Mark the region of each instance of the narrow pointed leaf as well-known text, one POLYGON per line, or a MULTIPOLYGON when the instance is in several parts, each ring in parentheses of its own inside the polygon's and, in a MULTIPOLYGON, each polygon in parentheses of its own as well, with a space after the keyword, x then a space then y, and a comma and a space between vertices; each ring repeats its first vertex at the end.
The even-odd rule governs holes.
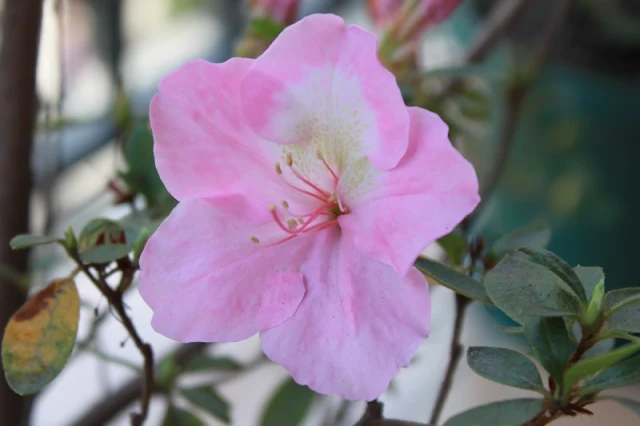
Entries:
POLYGON ((487 295, 481 284, 467 275, 454 270, 440 263, 421 257, 415 261, 415 266, 423 273, 440 284, 460 294, 483 303, 492 304, 491 300, 487 295))
POLYGON ((628 344, 604 354, 593 357, 579 362, 568 369, 565 375, 565 385, 569 388, 581 380, 598 373, 616 363, 640 351, 640 343, 628 344))
POLYGON ((177 407, 170 405, 167 410, 163 423, 163 426, 205 426, 205 423, 195 415, 187 411, 177 407))
POLYGON ((185 389, 181 389, 182 394, 186 400, 209 413, 226 424, 231 423, 230 414, 230 410, 228 402, 219 395, 209 386, 198 387, 185 389))
POLYGON ((578 301, 564 291, 558 283, 560 279, 545 267, 515 255, 508 255, 484 277, 484 286, 488 295, 495 304, 510 317, 521 324, 535 317, 549 316, 578 315, 580 309, 578 301))
POLYGON ((198 356, 190 359, 184 366, 184 371, 190 372, 210 370, 211 371, 239 371, 242 367, 238 362, 231 358, 227 357, 220 357, 198 356))
POLYGON ((588 381, 581 389, 581 394, 596 393, 604 390, 632 385, 640 382, 640 355, 624 361, 623 361, 612 366, 588 381))
POLYGON ((511 232, 498 239, 493 245, 492 250, 496 255, 500 256, 523 247, 545 248, 551 239, 551 231, 546 221, 535 221, 511 232))
POLYGON ((636 333, 640 332, 640 288, 624 288, 608 292, 605 296, 604 307, 607 318, 607 326, 612 329, 628 332, 636 333))
POLYGON ((11 239, 10 244, 11 248, 15 250, 29 248, 34 246, 50 244, 55 243, 63 244, 65 242, 63 240, 55 238, 43 236, 27 234, 18 235, 11 239))
POLYGON ((579 278, 571 266, 555 254, 546 250, 530 247, 518 249, 522 252, 526 254, 550 270, 565 282, 569 287, 582 302, 587 303, 588 301, 585 290, 579 278))
POLYGON ((453 417, 444 423, 444 426, 464 426, 479 425, 512 426, 521 426, 533 418, 544 409, 544 399, 523 398, 496 402, 476 407, 461 413, 453 417))
POLYGON ((288 377, 280 386, 273 395, 267 405, 260 424, 262 426, 296 426, 300 425, 306 416, 310 408, 316 394, 307 387, 299 385, 288 377))
POLYGON ((535 364, 526 356, 518 352, 505 348, 483 347, 470 347, 467 353, 467 360, 470 367, 475 373, 489 380, 509 386, 544 393, 545 389, 535 364))
POLYGON ((525 337, 529 344, 536 358, 549 373, 561 384, 562 378, 565 366, 569 358, 571 347, 568 332, 564 320, 559 317, 544 317, 530 320, 525 325, 525 337))
POLYGON ((78 293, 74 281, 67 279, 55 281, 33 296, 12 316, 6 328, 2 344, 2 359, 7 383, 17 393, 22 395, 36 393, 55 379, 64 367, 72 352, 75 343, 79 318, 80 304, 78 293))
POLYGON ((590 267, 578 266, 574 268, 574 271, 580 280, 584 288, 588 298, 590 300, 592 296, 593 291, 599 284, 604 283, 605 276, 602 267, 590 267))

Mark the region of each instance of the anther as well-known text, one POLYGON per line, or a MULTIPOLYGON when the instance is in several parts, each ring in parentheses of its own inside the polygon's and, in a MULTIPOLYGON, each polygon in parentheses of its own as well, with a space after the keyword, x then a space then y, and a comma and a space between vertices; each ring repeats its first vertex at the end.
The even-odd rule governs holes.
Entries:
POLYGON ((259 244, 260 242, 260 241, 257 237, 253 236, 251 236, 251 241, 256 244, 259 244))
POLYGON ((320 150, 318 150, 320 149, 316 150, 316 155, 319 160, 323 160, 324 157, 323 156, 320 150))
POLYGON ((276 172, 278 175, 282 175, 283 173, 279 162, 276 162, 275 167, 276 172))
POLYGON ((288 228, 292 231, 296 230, 298 223, 294 220, 296 219, 287 219, 286 223, 287 223, 288 228))
POLYGON ((298 218, 298 222, 301 224, 304 224, 305 222, 303 218, 298 218))
POLYGON ((292 154, 291 153, 287 153, 286 158, 286 162, 289 167, 291 167, 293 164, 292 154))
POLYGON ((286 200, 282 200, 281 203, 283 207, 283 208, 288 209, 289 207, 289 205, 287 201, 286 200))

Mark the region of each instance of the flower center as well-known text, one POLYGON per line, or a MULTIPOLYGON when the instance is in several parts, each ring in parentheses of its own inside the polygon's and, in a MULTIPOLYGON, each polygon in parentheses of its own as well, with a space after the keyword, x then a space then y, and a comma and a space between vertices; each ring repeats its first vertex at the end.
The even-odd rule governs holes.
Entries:
MULTIPOLYGON (((330 174, 333 190, 327 190, 316 184, 306 177, 296 168, 292 154, 286 154, 286 165, 293 179, 285 177, 282 166, 278 161, 275 165, 275 170, 278 175, 287 186, 306 197, 314 198, 315 204, 319 204, 314 211, 302 214, 295 214, 289 210, 289 204, 286 200, 282 200, 279 209, 275 204, 269 207, 273 219, 276 225, 286 233, 285 237, 268 245, 273 246, 278 245, 304 234, 315 233, 338 225, 337 219, 340 215, 349 213, 349 209, 345 206, 336 191, 339 177, 326 160, 320 151, 316 151, 316 156, 330 174)), ((251 240, 255 243, 261 243, 257 237, 252 236, 251 240)))

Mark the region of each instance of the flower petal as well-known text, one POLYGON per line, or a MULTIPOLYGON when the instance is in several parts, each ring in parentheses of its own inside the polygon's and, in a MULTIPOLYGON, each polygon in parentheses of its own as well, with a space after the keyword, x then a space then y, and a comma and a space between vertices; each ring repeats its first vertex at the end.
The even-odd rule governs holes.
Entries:
POLYGON ((300 143, 313 146, 310 152, 315 157, 315 148, 320 149, 327 158, 339 166, 350 158, 360 158, 365 155, 376 168, 387 169, 395 166, 406 151, 409 121, 399 88, 393 75, 380 64, 377 54, 377 41, 374 35, 356 26, 346 26, 342 18, 334 15, 311 15, 284 30, 262 56, 255 60, 241 86, 241 107, 248 124, 260 137, 283 144, 300 143))
POLYGON ((479 201, 477 178, 473 167, 451 144, 448 138, 448 128, 439 116, 420 108, 409 108, 411 120, 411 131, 408 151, 396 168, 378 175, 373 189, 359 199, 347 200, 351 213, 339 217, 339 223, 345 234, 345 238, 352 238, 357 248, 375 259, 393 266, 401 276, 407 271, 423 249, 440 237, 448 233, 475 208, 479 201))
POLYGON ((238 98, 241 80, 254 60, 235 58, 219 64, 198 60, 188 63, 162 80, 158 92, 150 103, 150 119, 154 137, 154 153, 157 169, 169 192, 178 200, 239 192, 244 192, 259 180, 263 186, 277 181, 273 165, 280 153, 279 146, 261 140, 254 135, 244 123, 240 113, 238 98))
POLYGON ((323 394, 337 394, 348 400, 373 400, 383 392, 401 367, 407 366, 420 344, 428 335, 430 324, 430 305, 428 285, 423 275, 414 268, 404 277, 399 277, 391 267, 361 255, 346 238, 341 238, 338 231, 325 231, 317 236, 316 243, 302 269, 307 285, 307 291, 296 313, 287 321, 260 334, 263 350, 270 359, 284 366, 297 382, 323 394))
POLYGON ((222 342, 243 340, 258 332, 280 324, 294 313, 303 297, 305 289, 299 267, 308 251, 309 239, 298 238, 272 248, 251 241, 251 234, 261 235, 273 228, 267 212, 253 207, 244 197, 236 195, 211 199, 194 199, 181 202, 148 241, 140 259, 141 271, 139 289, 142 296, 154 312, 152 324, 155 330, 166 336, 183 342, 200 341, 222 342))

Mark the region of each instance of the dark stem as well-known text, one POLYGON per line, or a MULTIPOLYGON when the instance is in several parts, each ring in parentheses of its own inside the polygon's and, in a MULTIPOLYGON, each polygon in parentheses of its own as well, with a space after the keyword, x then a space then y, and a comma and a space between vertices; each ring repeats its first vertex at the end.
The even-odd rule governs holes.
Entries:
MULTIPOLYGON (((465 56, 464 61, 467 63, 474 63, 481 62, 495 47, 509 29, 514 25, 525 10, 527 5, 533 2, 532 0, 502 0, 493 7, 483 27, 475 38, 475 42, 471 47, 465 56)), ((457 88, 461 81, 459 78, 452 78, 444 84, 440 92, 434 95, 435 101, 441 101, 453 90, 457 88)))
POLYGON ((429 424, 433 425, 437 425, 441 415, 452 386, 455 373, 461 357, 463 353, 463 346, 460 341, 465 313, 467 307, 470 303, 470 299, 456 293, 456 314, 452 339, 450 349, 450 358, 442 384, 430 419, 429 424))
MULTIPOLYGON (((5 0, 1 25, 0 74, 0 173, 0 264, 24 275, 28 268, 28 250, 13 251, 9 246, 8 241, 17 234, 29 232, 30 200, 32 189, 31 157, 34 135, 35 119, 38 106, 36 94, 36 70, 43 4, 42 0, 5 0)), ((33 397, 21 397, 11 390, 2 374, 0 378, 0 425, 27 425, 33 397)), ((11 316, 25 302, 26 294, 7 277, 0 275, 0 331, 4 329, 11 316)))
POLYGON ((87 276, 92 281, 107 300, 110 306, 114 309, 127 332, 129 336, 142 356, 144 361, 143 378, 141 385, 142 389, 140 399, 140 412, 131 414, 131 422, 132 426, 141 426, 144 422, 148 413, 151 396, 154 390, 154 361, 153 352, 151 346, 142 340, 126 311, 123 299, 124 290, 128 288, 132 281, 135 270, 132 264, 125 259, 118 260, 118 264, 122 271, 122 276, 119 284, 116 290, 113 290, 106 281, 104 273, 98 271, 98 277, 95 276, 87 265, 83 264, 76 253, 70 253, 72 257, 87 276))
POLYGON ((424 424, 406 421, 391 419, 384 419, 383 412, 383 404, 376 400, 368 402, 365 412, 362 417, 354 426, 425 426, 424 424))
MULTIPOLYGON (((112 393, 109 397, 98 403, 94 404, 79 418, 71 426, 92 426, 106 424, 130 405, 140 398, 140 389, 143 385, 143 378, 137 377, 128 382, 112 393)), ((194 357, 204 352, 209 345, 204 343, 194 343, 190 344, 182 345, 175 352, 168 355, 161 360, 160 363, 169 358, 174 358, 176 366, 181 366, 194 357)), ((152 392, 162 392, 163 390, 156 387, 152 392)))
POLYGON ((529 79, 512 83, 507 92, 507 103, 498 145, 495 162, 483 184, 480 193, 482 200, 468 222, 473 223, 474 219, 480 216, 498 185, 499 181, 505 170, 514 140, 524 100, 531 87, 540 74, 550 54, 554 41, 566 18, 573 0, 563 0, 556 3, 555 9, 551 12, 550 21, 539 42, 539 46, 531 62, 529 79))

